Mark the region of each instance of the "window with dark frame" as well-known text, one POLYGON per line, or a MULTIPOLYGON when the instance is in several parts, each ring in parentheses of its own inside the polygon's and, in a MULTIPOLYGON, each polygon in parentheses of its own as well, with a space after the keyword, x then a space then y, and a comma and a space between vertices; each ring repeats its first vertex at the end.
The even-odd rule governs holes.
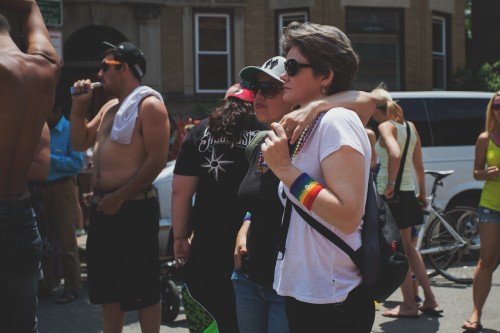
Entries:
POLYGON ((295 9, 293 10, 288 10, 284 11, 282 10, 276 11, 276 20, 277 24, 276 33, 276 50, 277 54, 285 56, 281 47, 281 35, 285 28, 292 22, 296 21, 302 23, 308 22, 309 18, 309 14, 307 9, 295 9))
POLYGON ((403 34, 403 11, 399 9, 383 8, 368 8, 346 7, 346 33, 351 41, 354 49, 359 55, 361 60, 354 86, 355 89, 365 90, 369 91, 376 87, 380 82, 385 82, 388 88, 393 91, 404 89, 404 78, 403 67, 404 63, 403 34))
POLYGON ((195 48, 195 85, 197 93, 224 93, 231 84, 231 52, 232 48, 231 37, 231 18, 229 14, 225 13, 197 13, 194 20, 195 48))
POLYGON ((432 21, 432 49, 433 71, 433 90, 445 90, 446 88, 447 67, 446 60, 447 53, 446 50, 446 18, 439 16, 433 16, 432 21))

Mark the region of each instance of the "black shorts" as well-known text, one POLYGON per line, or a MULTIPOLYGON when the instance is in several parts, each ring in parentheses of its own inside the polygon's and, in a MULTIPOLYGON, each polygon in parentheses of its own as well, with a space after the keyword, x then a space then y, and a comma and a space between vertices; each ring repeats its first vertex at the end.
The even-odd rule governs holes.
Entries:
POLYGON ((415 195, 415 191, 399 191, 399 202, 388 202, 389 207, 399 229, 404 229, 412 226, 419 225, 423 224, 423 216, 422 209, 415 195))
POLYGON ((150 199, 126 201, 115 215, 106 215, 96 210, 96 205, 92 203, 86 253, 87 260, 89 299, 92 304, 120 303, 122 311, 130 311, 145 308, 159 302, 160 298, 160 287, 159 280, 160 274, 158 241, 159 223, 159 209, 156 197, 150 199))

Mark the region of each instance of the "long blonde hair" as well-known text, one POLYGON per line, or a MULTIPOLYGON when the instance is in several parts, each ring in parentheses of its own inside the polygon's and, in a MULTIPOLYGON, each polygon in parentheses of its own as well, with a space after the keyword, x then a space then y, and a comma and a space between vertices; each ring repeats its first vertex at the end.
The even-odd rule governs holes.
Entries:
POLYGON ((371 92, 373 96, 377 99, 377 105, 376 107, 384 112, 390 120, 393 120, 399 123, 403 123, 404 121, 403 111, 401 107, 393 100, 388 91, 381 87, 377 87, 371 92))
POLYGON ((500 96, 500 91, 497 91, 491 98, 488 104, 486 113, 486 117, 485 128, 488 133, 493 133, 496 129, 497 131, 500 129, 498 124, 493 114, 492 106, 494 101, 497 96, 500 96))

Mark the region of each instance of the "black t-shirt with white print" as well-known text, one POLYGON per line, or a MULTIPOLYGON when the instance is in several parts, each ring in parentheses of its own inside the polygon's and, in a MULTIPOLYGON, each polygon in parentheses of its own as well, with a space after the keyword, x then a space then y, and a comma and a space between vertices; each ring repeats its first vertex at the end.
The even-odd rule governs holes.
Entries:
POLYGON ((184 141, 176 162, 174 174, 199 177, 192 216, 195 235, 192 245, 190 259, 191 270, 215 270, 232 271, 234 265, 233 256, 236 235, 240 227, 246 211, 239 205, 237 194, 240 184, 248 169, 248 163, 245 157, 245 148, 263 127, 260 123, 255 122, 255 130, 249 131, 244 131, 239 141, 232 143, 223 138, 214 139, 208 128, 208 119, 204 119, 192 129, 184 141))

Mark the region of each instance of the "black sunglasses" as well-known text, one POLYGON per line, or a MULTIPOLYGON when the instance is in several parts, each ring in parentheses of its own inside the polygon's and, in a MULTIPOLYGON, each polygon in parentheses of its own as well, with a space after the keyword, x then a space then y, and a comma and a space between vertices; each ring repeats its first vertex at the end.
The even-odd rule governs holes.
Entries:
POLYGON ((500 104, 492 104, 491 108, 493 112, 494 111, 500 111, 500 104))
POLYGON ((283 89, 282 87, 278 87, 276 83, 275 82, 267 81, 261 81, 259 82, 251 83, 249 88, 253 93, 255 97, 260 90, 262 96, 267 99, 272 99, 276 97, 283 89))
POLYGON ((122 62, 115 60, 103 60, 101 64, 101 68, 103 72, 107 72, 110 67, 110 66, 114 65, 117 66, 123 64, 122 62))
POLYGON ((297 74, 299 68, 312 68, 313 66, 314 65, 300 63, 296 60, 294 59, 288 59, 285 63, 285 69, 287 74, 291 77, 297 74))

